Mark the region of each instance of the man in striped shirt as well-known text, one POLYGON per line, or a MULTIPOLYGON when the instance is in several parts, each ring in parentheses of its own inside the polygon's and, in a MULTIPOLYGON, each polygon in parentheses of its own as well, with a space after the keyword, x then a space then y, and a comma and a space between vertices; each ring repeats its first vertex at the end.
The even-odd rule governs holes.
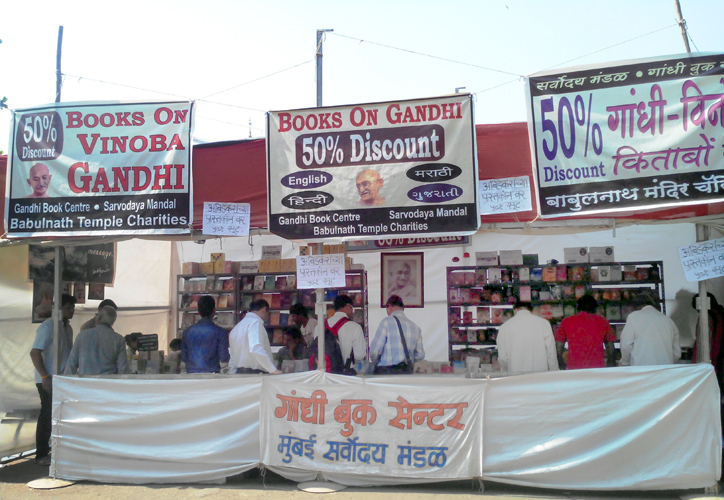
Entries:
POLYGON ((391 295, 386 302, 387 317, 380 323, 370 348, 370 356, 373 361, 378 360, 375 374, 392 374, 411 373, 413 367, 408 365, 402 339, 403 334, 409 357, 412 364, 425 358, 425 354, 421 334, 421 329, 404 315, 404 303, 398 295, 391 295))

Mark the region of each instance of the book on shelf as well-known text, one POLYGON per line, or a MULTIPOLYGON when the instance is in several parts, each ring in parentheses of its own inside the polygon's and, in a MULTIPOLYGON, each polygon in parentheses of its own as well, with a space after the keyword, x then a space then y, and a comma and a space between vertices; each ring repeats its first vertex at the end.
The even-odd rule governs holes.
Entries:
POLYGON ((186 329, 194 324, 194 314, 192 313, 185 312, 182 314, 182 318, 180 328, 186 329))
POLYGON ((325 301, 329 301, 329 302, 333 301, 338 297, 340 292, 337 290, 325 290, 325 301))
POLYGON ((458 289, 459 291, 460 296, 459 298, 461 303, 469 303, 470 301, 470 289, 468 288, 461 288, 463 289, 458 289))
POLYGON ((191 300, 187 307, 190 309, 197 309, 198 307, 198 300, 200 299, 201 295, 199 294, 195 294, 191 296, 191 300))
POLYGON ((296 288, 297 278, 296 280, 296 275, 289 275, 291 276, 287 276, 287 289, 290 290, 295 290, 296 288))
POLYGON ((576 282, 580 282, 585 281, 586 277, 585 269, 583 266, 576 265, 569 267, 569 281, 576 282))
POLYGON ((222 282, 222 286, 221 290, 224 291, 233 291, 234 289, 234 280, 232 279, 224 279, 226 280, 221 280, 222 282))
POLYGON ((361 274, 352 274, 352 287, 357 288, 362 288, 362 282, 363 282, 361 274))
POLYGON ((649 272, 649 268, 644 267, 640 267, 636 269, 636 279, 640 281, 645 281, 650 279, 649 272))
POLYGON ((475 272, 473 271, 466 271, 462 274, 464 274, 464 285, 467 286, 474 286, 475 284, 475 272))
POLYGON ((525 282, 530 281, 530 269, 526 267, 520 267, 522 268, 518 268, 518 280, 522 282, 525 282))
POLYGON ((466 333, 467 338, 466 339, 468 343, 477 343, 478 341, 477 330, 469 329, 466 333))
POLYGON ((577 314, 577 310, 575 306, 572 304, 568 304, 564 305, 564 312, 563 310, 564 317, 568 317, 577 314))
POLYGON ((523 285, 519 287, 519 300, 523 302, 529 302, 532 300, 531 293, 531 287, 526 285, 523 285))
POLYGON ((599 279, 598 268, 593 268, 592 266, 589 271, 590 277, 590 281, 595 282, 599 281, 599 279))
POLYGON ((461 308, 456 306, 452 306, 454 307, 449 307, 449 320, 450 324, 457 324, 461 323, 461 308))
POLYGON ((606 282, 611 281, 610 266, 599 266, 598 269, 598 281, 602 282, 606 282))
POLYGON ((564 316, 564 309, 562 305, 558 304, 554 304, 551 309, 552 313, 552 318, 555 319, 562 319, 564 316))
POLYGON ((499 304, 503 302, 503 295, 498 291, 491 291, 490 300, 491 303, 499 304))
POLYGON ((275 289, 278 290, 285 290, 287 286, 287 277, 285 276, 277 276, 275 282, 275 289))
POLYGON ((574 286, 572 285, 563 285, 561 286, 562 294, 563 298, 569 298, 574 296, 574 286))
POLYGON ((556 267, 551 266, 547 266, 542 269, 542 281, 547 282, 555 282, 556 280, 556 267))
POLYGON ((240 303, 240 309, 244 310, 248 310, 251 303, 254 299, 255 296, 251 294, 245 294, 241 296, 240 303))
POLYGON ((288 326, 289 324, 289 313, 287 313, 281 312, 279 316, 279 325, 282 326, 288 326))
POLYGON ((243 290, 253 290, 254 288, 254 276, 241 276, 240 279, 240 289, 243 290))
POLYGON ((273 326, 277 326, 280 325, 280 314, 282 314, 278 311, 271 311, 269 314, 269 324, 273 326))
POLYGON ((213 291, 222 291, 223 289, 224 283, 232 280, 226 279, 221 279, 219 278, 214 281, 213 291))
POLYGON ((612 321, 620 321, 622 317, 620 304, 616 303, 607 303, 605 306, 605 316, 607 320, 612 321))
POLYGON ((180 301, 179 306, 181 308, 188 308, 190 304, 192 299, 192 295, 190 294, 183 294, 180 301))
POLYGON ((235 326, 235 320, 233 312, 221 312, 216 315, 216 321, 217 325, 226 328, 230 328, 235 326))
POLYGON ((276 277, 272 275, 269 275, 264 277, 264 290, 268 290, 270 291, 275 289, 276 281, 276 277))
POLYGON ((473 316, 472 311, 468 310, 462 312, 463 315, 462 320, 463 324, 472 324, 473 322, 473 316))
POLYGON ((350 294, 353 301, 353 306, 358 307, 359 307, 363 306, 364 302, 364 296, 362 292, 355 292, 357 293, 350 294))
POLYGON ((461 334, 460 330, 457 328, 452 328, 449 334, 449 338, 451 342, 460 342, 462 341, 461 334))
POLYGON ((478 286, 483 286, 487 283, 486 270, 484 269, 476 269, 475 272, 475 285, 478 286))
POLYGON ((348 274, 346 275, 345 276, 345 287, 348 288, 352 288, 353 286, 353 276, 348 274))
POLYGON ((481 299, 481 291, 477 289, 470 289, 469 294, 470 292, 469 302, 475 304, 476 304, 480 303, 481 299))
POLYGON ((277 293, 275 294, 271 294, 270 308, 273 309, 280 309, 281 307, 281 294, 277 293))
POLYGON ((449 288, 448 291, 448 299, 451 304, 459 304, 461 301, 461 289, 457 288, 449 288))
POLYGON ((552 294, 550 290, 540 290, 539 293, 539 300, 544 301, 548 301, 552 300, 552 294))
POLYGON ((499 307, 493 307, 495 308, 491 308, 491 324, 502 324, 504 321, 504 309, 503 309, 499 307))
POLYGON ((509 283, 512 279, 510 270, 506 268, 503 268, 500 270, 501 274, 500 281, 503 283, 509 283))
POLYGON ((501 269, 499 268, 489 268, 487 277, 489 283, 499 283, 501 280, 501 269))
POLYGON ((216 281, 217 281, 215 277, 210 276, 206 278, 205 292, 206 291, 212 291, 214 290, 216 285, 216 281))
POLYGON ((275 345, 282 345, 284 341, 283 334, 284 336, 284 330, 280 328, 273 329, 271 343, 275 345))
POLYGON ((550 287, 551 299, 552 300, 561 300, 563 297, 563 287, 560 285, 553 285, 550 287))
POLYGON ((626 281, 635 281, 637 280, 636 271, 636 267, 632 265, 624 265, 626 266, 622 266, 623 280, 626 281))
POLYGON ((491 320, 490 307, 477 307, 477 318, 476 322, 479 324, 490 324, 491 320))
POLYGON ((512 318, 514 315, 514 310, 512 309, 503 309, 502 314, 503 318, 503 322, 507 321, 507 320, 512 318))
POLYGON ((301 290, 301 296, 300 301, 303 305, 305 307, 309 308, 314 306, 316 300, 314 292, 310 290, 301 290))
POLYGON ((265 281, 265 277, 262 275, 255 275, 254 278, 253 286, 253 290, 263 290, 264 288, 265 281))
POLYGON ((580 299, 582 297, 586 294, 586 286, 584 285, 576 285, 575 288, 575 297, 576 299, 580 299))
POLYGON ((550 304, 544 304, 540 305, 540 317, 544 319, 549 320, 553 319, 553 306, 550 304))
POLYGON ((219 309, 229 307, 228 303, 229 299, 229 295, 227 294, 221 294, 218 299, 216 307, 219 309))
POLYGON ((623 280, 622 273, 622 269, 620 265, 611 265, 610 268, 610 281, 621 281, 623 280))
POLYGON ((567 266, 563 265, 560 265, 556 267, 556 280, 554 281, 562 282, 567 281, 568 275, 568 270, 567 266))
POLYGON ((535 267, 530 270, 530 281, 540 281, 544 278, 542 278, 543 273, 543 269, 539 267, 535 267))
POLYGON ((292 306, 293 302, 293 294, 290 292, 285 292, 287 293, 283 293, 279 294, 280 298, 280 306, 278 306, 282 309, 288 309, 292 306))
POLYGON ((183 286, 182 286, 180 291, 192 291, 191 281, 188 279, 183 279, 183 286))
POLYGON ((453 271, 448 274, 448 286, 460 286, 464 284, 465 277, 463 272, 457 272, 453 271))
POLYGON ((352 321, 353 321, 361 325, 364 325, 364 313, 363 309, 359 308, 357 308, 353 310, 352 321))

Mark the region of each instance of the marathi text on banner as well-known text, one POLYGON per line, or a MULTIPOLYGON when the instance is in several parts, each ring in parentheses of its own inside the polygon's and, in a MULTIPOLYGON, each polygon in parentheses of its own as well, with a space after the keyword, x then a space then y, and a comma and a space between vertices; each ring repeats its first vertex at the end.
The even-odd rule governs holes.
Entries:
POLYGON ((192 219, 191 186, 191 158, 192 102, 121 103, 117 102, 95 102, 91 103, 57 103, 41 107, 13 111, 9 173, 6 192, 6 229, 8 237, 121 235, 144 234, 177 234, 189 232, 192 219))
POLYGON ((406 387, 401 391, 399 384, 367 383, 360 379, 346 379, 354 385, 320 382, 316 374, 305 375, 292 382, 279 383, 267 379, 263 381, 261 418, 262 426, 262 460, 265 464, 293 467, 309 470, 378 474, 388 476, 477 477, 481 470, 482 444, 477 426, 482 425, 481 416, 483 393, 479 386, 466 385, 438 390, 428 387, 406 387))
POLYGON ((685 275, 687 282, 695 282, 724 276, 724 238, 720 239, 710 240, 678 248, 679 256, 685 275))
POLYGON ((724 195, 724 159, 720 153, 724 140, 724 54, 696 54, 689 57, 649 59, 536 74, 527 79, 531 120, 529 125, 538 180, 540 211, 543 216, 576 215, 702 203, 721 200, 724 195))
POLYGON ((331 237, 354 240, 449 234, 470 234, 479 227, 477 196, 477 169, 471 96, 458 95, 431 99, 300 110, 268 113, 267 127, 269 230, 287 239, 321 239, 331 237))
POLYGON ((297 256, 297 289, 304 289, 329 288, 345 287, 345 266, 346 260, 344 254, 321 254, 315 255, 297 256))
POLYGON ((532 209, 531 195, 529 179, 526 175, 522 177, 506 178, 486 180, 479 181, 479 195, 482 215, 511 213, 529 211, 532 209))
POLYGON ((247 203, 234 203, 204 202, 202 230, 203 234, 210 235, 235 236, 249 236, 251 211, 251 205, 247 203))

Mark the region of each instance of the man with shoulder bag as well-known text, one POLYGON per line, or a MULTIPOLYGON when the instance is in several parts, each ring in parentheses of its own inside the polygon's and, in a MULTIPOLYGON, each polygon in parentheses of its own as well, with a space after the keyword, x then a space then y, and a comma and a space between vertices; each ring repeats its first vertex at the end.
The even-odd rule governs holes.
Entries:
POLYGON ((404 315, 404 303, 398 295, 391 295, 386 302, 387 317, 379 325, 374 338, 370 346, 370 356, 373 361, 377 360, 377 365, 374 374, 405 374, 413 372, 415 362, 423 360, 425 356, 421 334, 421 329, 404 315))

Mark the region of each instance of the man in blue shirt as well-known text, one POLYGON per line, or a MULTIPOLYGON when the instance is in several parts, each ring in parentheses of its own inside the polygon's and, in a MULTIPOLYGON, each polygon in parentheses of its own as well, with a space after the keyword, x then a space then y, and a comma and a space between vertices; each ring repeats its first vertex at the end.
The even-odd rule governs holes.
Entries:
POLYGON ((84 375, 117 374, 123 374, 128 372, 125 344, 125 338, 114 331, 112 327, 117 317, 116 309, 110 304, 100 309, 95 319, 97 326, 80 332, 75 341, 63 374, 69 375, 73 374, 84 375))
MULTIPOLYGON (((52 317, 43 322, 37 330, 35 340, 30 352, 30 356, 35 368, 35 380, 41 401, 41 409, 36 428, 36 457, 35 461, 38 465, 49 466, 51 461, 49 443, 52 430, 52 381, 54 350, 53 333, 54 322, 52 317)), ((73 344, 73 331, 69 321, 74 315, 76 300, 73 295, 63 294, 61 300, 59 334, 60 365, 58 373, 63 373, 73 344)))
POLYGON ((380 324, 370 347, 370 360, 377 360, 376 374, 396 374, 411 373, 413 367, 408 365, 405 350, 402 340, 402 335, 404 335, 407 351, 410 361, 413 365, 417 361, 423 360, 425 356, 420 328, 404 315, 404 303, 398 295, 391 295, 386 302, 387 317, 380 324))
POLYGON ((229 339, 227 331, 214 323, 212 319, 215 311, 215 301, 213 297, 206 295, 200 298, 198 304, 198 311, 201 318, 196 324, 186 329, 182 335, 181 359, 186 365, 187 373, 220 373, 220 362, 229 362, 229 339))

